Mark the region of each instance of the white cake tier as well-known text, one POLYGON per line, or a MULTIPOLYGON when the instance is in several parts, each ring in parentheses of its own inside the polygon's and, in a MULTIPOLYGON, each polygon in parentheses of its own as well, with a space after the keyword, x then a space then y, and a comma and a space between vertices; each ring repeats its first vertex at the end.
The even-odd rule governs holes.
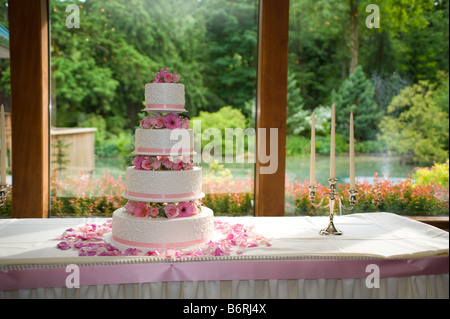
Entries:
POLYGON ((169 248, 174 249, 194 248, 212 239, 214 231, 213 210, 202 206, 200 214, 189 217, 176 218, 170 219, 165 218, 135 217, 126 212, 124 208, 120 208, 113 213, 112 224, 112 233, 110 238, 108 238, 112 245, 122 250, 129 248, 137 248, 143 250, 154 250, 158 249, 161 251, 169 248))
POLYGON ((166 112, 187 112, 184 108, 185 104, 185 92, 183 84, 169 83, 147 83, 145 86, 145 111, 166 112))
POLYGON ((193 130, 189 129, 176 129, 172 130, 166 129, 147 129, 137 128, 135 134, 135 148, 134 155, 190 155, 194 153, 193 147, 194 143, 194 137, 193 130))
POLYGON ((146 202, 180 202, 193 200, 202 198, 206 195, 202 191, 202 171, 200 167, 195 167, 191 170, 169 171, 157 171, 137 170, 132 167, 126 168, 125 179, 125 192, 122 197, 130 200, 146 202))

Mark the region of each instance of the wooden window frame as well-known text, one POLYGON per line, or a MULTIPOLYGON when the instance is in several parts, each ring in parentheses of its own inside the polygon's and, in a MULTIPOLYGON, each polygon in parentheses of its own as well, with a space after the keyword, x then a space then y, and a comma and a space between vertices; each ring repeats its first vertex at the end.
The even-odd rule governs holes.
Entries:
MULTIPOLYGON (((257 74, 257 94, 256 103, 257 107, 256 124, 257 133, 259 128, 266 129, 266 141, 260 141, 266 143, 265 150, 269 150, 269 136, 270 128, 276 128, 278 132, 278 140, 277 169, 274 174, 261 174, 262 165, 258 155, 255 170, 255 216, 285 216, 285 169, 286 153, 285 149, 286 139, 287 93, 288 49, 289 14, 289 0, 260 0, 259 7, 258 67, 257 74)), ((259 155, 260 136, 257 134, 257 153, 259 155)))
MULTIPOLYGON (((12 218, 49 218, 50 200, 49 125, 50 121, 49 102, 49 67, 50 63, 49 50, 49 7, 48 0, 9 0, 8 8, 10 31, 11 104, 12 108, 12 143, 14 148, 12 157, 13 179, 12 218)), ((263 166, 258 160, 255 169, 255 216, 284 216, 285 208, 285 157, 287 97, 289 0, 259 0, 258 62, 257 77, 257 111, 256 128, 265 128, 269 138, 269 128, 278 128, 278 166, 275 174, 259 174, 263 166)), ((449 220, 448 216, 411 218, 448 230, 449 220)), ((268 143, 267 138, 265 150, 269 150, 268 143)), ((260 137, 257 133, 257 146, 260 137)))
POLYGON ((45 218, 49 216, 49 182, 49 45, 48 0, 9 0, 8 7, 10 34, 11 102, 12 140, 12 178, 13 182, 12 211, 12 218, 45 218))

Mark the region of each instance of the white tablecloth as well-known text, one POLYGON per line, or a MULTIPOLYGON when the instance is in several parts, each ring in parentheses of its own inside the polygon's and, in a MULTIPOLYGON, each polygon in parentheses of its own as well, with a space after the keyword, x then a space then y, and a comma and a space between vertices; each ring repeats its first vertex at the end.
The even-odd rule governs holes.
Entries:
POLYGON ((227 257, 168 260, 163 258, 130 256, 112 257, 78 257, 76 251, 56 249, 57 237, 66 229, 88 223, 104 223, 104 218, 0 219, 0 298, 245 298, 449 298, 448 256, 449 240, 448 233, 437 228, 387 212, 335 216, 335 226, 345 233, 341 236, 321 236, 318 232, 328 224, 328 217, 222 217, 217 219, 234 224, 254 225, 254 231, 270 239, 272 245, 247 248, 242 255, 231 254, 227 257), (69 264, 77 264, 83 271, 80 276, 90 277, 78 288, 67 288, 64 283, 54 285, 44 281, 51 272, 63 279, 68 276, 64 268, 69 264), (366 281, 372 273, 365 268, 370 264, 379 267, 379 289, 366 281), (118 276, 114 275, 114 271, 120 272, 118 276), (446 265, 446 271, 441 270, 446 265))

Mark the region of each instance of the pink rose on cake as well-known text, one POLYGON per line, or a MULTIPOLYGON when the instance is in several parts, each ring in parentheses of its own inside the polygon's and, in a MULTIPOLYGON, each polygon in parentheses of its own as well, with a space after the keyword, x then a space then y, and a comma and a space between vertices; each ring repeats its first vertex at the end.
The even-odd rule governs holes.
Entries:
POLYGON ((195 164, 191 162, 187 162, 186 164, 185 162, 183 169, 185 170, 189 170, 193 169, 194 165, 195 164))
POLYGON ((173 81, 173 77, 171 73, 165 73, 164 76, 164 82, 167 83, 171 83, 173 81))
POLYGON ((137 202, 133 201, 128 201, 124 207, 127 212, 129 213, 133 213, 134 210, 136 206, 137 202))
POLYGON ((155 124, 152 124, 152 119, 154 119, 148 116, 145 117, 145 118, 141 120, 140 124, 142 128, 149 129, 155 124))
POLYGON ((177 206, 174 204, 168 203, 165 208, 165 213, 167 217, 169 219, 177 217, 179 213, 177 206))
POLYGON ((159 115, 155 117, 156 124, 153 126, 158 129, 160 128, 163 128, 164 126, 164 117, 159 115))
POLYGON ((189 129, 189 127, 190 123, 188 118, 183 118, 181 122, 180 128, 183 129, 189 129))
POLYGON ((152 162, 147 158, 145 158, 141 163, 141 168, 145 170, 151 170, 152 168, 152 162))
POLYGON ((132 164, 133 165, 134 165, 136 170, 141 170, 142 168, 142 161, 146 160, 145 159, 145 156, 141 155, 142 156, 138 156, 133 159, 132 164))
POLYGON ((159 129, 166 128, 171 130, 180 128, 185 129, 189 129, 189 119, 173 113, 169 113, 163 116, 158 113, 156 113, 152 116, 147 116, 143 119, 142 119, 140 123, 140 127, 147 129, 159 129))
POLYGON ((175 73, 171 73, 167 67, 160 69, 160 72, 158 73, 157 74, 153 80, 153 83, 177 83, 179 80, 180 79, 178 74, 174 72, 175 73))
POLYGON ((155 115, 151 117, 147 116, 149 118, 149 122, 152 127, 155 127, 161 124, 161 125, 163 124, 158 122, 160 121, 158 120, 161 116, 160 115, 156 113, 157 114, 153 114, 155 115))
POLYGON ((173 164, 168 157, 165 157, 162 161, 162 165, 167 169, 168 169, 172 168, 173 164))
POLYGON ((175 171, 179 171, 180 170, 183 168, 183 161, 181 159, 177 158, 175 159, 174 159, 172 163, 172 167, 175 171))
POLYGON ((178 82, 180 78, 178 74, 174 72, 172 76, 172 79, 173 83, 177 83, 178 82))
POLYGON ((197 206, 194 202, 192 205, 193 209, 193 211, 192 215, 196 215, 199 214, 199 210, 198 205, 197 206))
POLYGON ((151 217, 157 217, 159 213, 159 209, 156 207, 151 207, 149 212, 151 217))
POLYGON ((155 161, 151 164, 151 166, 153 170, 159 170, 159 169, 161 166, 161 162, 157 160, 155 161))

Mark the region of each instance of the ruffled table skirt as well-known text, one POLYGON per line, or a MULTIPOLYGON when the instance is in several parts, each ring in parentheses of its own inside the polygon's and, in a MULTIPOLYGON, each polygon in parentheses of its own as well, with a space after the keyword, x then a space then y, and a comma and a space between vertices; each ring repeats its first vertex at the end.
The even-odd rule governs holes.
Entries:
POLYGON ((254 217, 216 218, 227 223, 252 226, 253 231, 269 239, 270 245, 260 245, 250 246, 243 251, 231 250, 226 255, 216 257, 206 256, 181 258, 158 256, 79 256, 79 251, 57 249, 58 238, 66 229, 89 223, 103 223, 108 219, 100 218, 0 219, 0 298, 58 298, 92 298, 215 299, 282 299, 333 298, 338 299, 449 298, 448 254, 449 240, 448 233, 434 227, 403 217, 386 213, 368 213, 335 217, 335 225, 345 233, 337 237, 321 236, 317 232, 327 224, 327 217, 254 217), (71 264, 79 268, 79 285, 72 289, 67 281, 71 274, 67 268, 71 264))

